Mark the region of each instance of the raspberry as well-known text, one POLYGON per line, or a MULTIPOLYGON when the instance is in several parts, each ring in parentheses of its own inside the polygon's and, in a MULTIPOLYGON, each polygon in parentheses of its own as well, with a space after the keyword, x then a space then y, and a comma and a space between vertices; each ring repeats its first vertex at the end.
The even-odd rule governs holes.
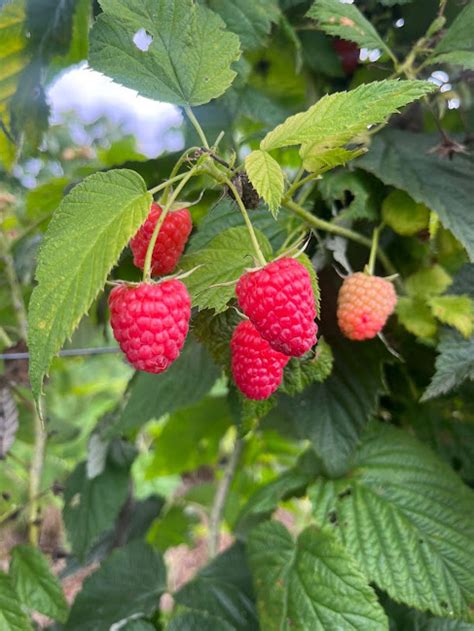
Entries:
POLYGON ((333 41, 333 47, 341 62, 344 73, 348 76, 353 74, 357 68, 359 60, 359 49, 355 43, 343 39, 335 38, 333 41))
POLYGON ((191 311, 191 301, 185 285, 179 280, 174 279, 156 284, 143 283, 135 287, 122 285, 114 288, 109 297, 112 330, 116 339, 131 365, 138 370, 153 373, 160 373, 166 370, 172 362, 176 360, 183 346, 188 330, 191 311))
POLYGON ((287 355, 300 356, 307 352, 316 342, 317 325, 314 321, 316 314, 315 301, 309 273, 301 263, 291 258, 285 258, 268 263, 263 269, 245 274, 239 279, 236 289, 239 305, 263 338, 267 340, 274 349, 287 355))
POLYGON ((250 321, 242 321, 234 331, 231 342, 232 360, 231 364, 234 381, 243 394, 250 399, 257 400, 267 399, 280 385, 283 377, 283 369, 290 359, 288 356, 274 350, 267 341, 263 339, 250 321))
POLYGON ((339 326, 346 337, 353 340, 372 339, 383 328, 388 318, 394 310, 397 300, 397 295, 391 282, 379 277, 359 272, 346 277, 338 294, 338 302, 337 315, 339 326))
MULTIPOLYGON (((190 213, 187 207, 179 210, 169 212, 166 217, 160 229, 152 255, 151 271, 153 275, 163 275, 171 273, 175 268, 183 251, 192 228, 192 222, 190 213)), ((153 203, 147 219, 129 243, 134 257, 134 265, 143 270, 147 249, 154 229, 162 211, 161 207, 157 204, 153 203)))

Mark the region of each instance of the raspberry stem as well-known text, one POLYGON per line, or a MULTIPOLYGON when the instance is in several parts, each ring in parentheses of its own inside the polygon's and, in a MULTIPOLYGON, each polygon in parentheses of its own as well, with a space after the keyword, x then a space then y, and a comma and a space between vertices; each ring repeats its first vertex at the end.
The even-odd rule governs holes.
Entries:
POLYGON ((185 106, 184 109, 189 119, 196 131, 203 145, 207 149, 209 149, 209 145, 207 139, 203 130, 197 119, 194 114, 190 106, 185 106))
POLYGON ((373 231, 372 242, 369 259, 367 266, 367 272, 371 275, 373 275, 375 266, 375 262, 377 254, 378 249, 379 239, 380 233, 383 227, 382 223, 380 226, 376 227, 373 231))
POLYGON ((148 192, 152 194, 153 195, 158 192, 166 188, 171 184, 178 181, 182 180, 186 175, 186 173, 183 173, 169 178, 167 181, 148 190, 148 192))
POLYGON ((241 212, 247 227, 251 241, 255 251, 258 262, 263 266, 265 266, 267 262, 261 250, 252 224, 246 209, 240 196, 236 188, 232 182, 229 178, 225 177, 224 181, 233 194, 241 212))

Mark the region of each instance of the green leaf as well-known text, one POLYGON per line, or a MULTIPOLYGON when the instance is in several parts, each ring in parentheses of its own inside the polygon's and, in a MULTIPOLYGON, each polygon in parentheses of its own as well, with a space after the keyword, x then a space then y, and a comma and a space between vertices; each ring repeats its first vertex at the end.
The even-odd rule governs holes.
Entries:
POLYGON ((447 330, 442 332, 439 344, 437 350, 439 354, 436 360, 436 371, 428 387, 425 391, 421 400, 424 401, 447 393, 460 385, 467 379, 474 380, 474 337, 465 340, 459 333, 451 330, 447 330))
POLYGON ((429 304, 435 317, 442 322, 456 328, 466 339, 472 335, 474 327, 474 309, 472 300, 467 296, 458 296, 446 295, 444 296, 437 296, 430 299, 429 304))
POLYGON ((33 291, 29 307, 29 324, 30 380, 35 399, 40 397, 43 379, 49 368, 51 359, 74 330, 104 285, 108 274, 117 261, 121 252, 147 216, 152 199, 142 178, 135 172, 128 170, 117 170, 91 175, 75 187, 63 200, 50 224, 40 251, 36 276, 38 284, 33 291))
POLYGON ((472 212, 472 200, 474 196, 474 182, 472 177, 473 163, 472 159, 458 154, 451 162, 430 152, 440 140, 436 137, 424 134, 417 134, 396 130, 387 130, 373 138, 370 151, 357 162, 359 166, 373 173, 386 184, 392 185, 407 192, 416 202, 423 203, 438 214, 441 222, 465 247, 471 259, 474 259, 474 216, 472 212), (426 182, 430 182, 430 186, 426 186, 426 182))
POLYGON ((260 48, 264 43, 271 30, 272 24, 278 22, 280 14, 277 0, 207 0, 208 7, 219 14, 224 21, 229 30, 238 35, 243 49, 250 50, 260 48))
POLYGON ((259 526, 251 533, 248 544, 248 556, 256 587, 259 616, 262 631, 327 631, 331 629, 363 629, 367 631, 382 631, 388 628, 388 622, 374 592, 353 560, 333 536, 312 526, 305 529, 295 542, 284 526, 277 522, 268 522, 259 526))
POLYGON ((453 51, 440 54, 433 57, 429 59, 429 65, 436 65, 445 63, 446 64, 459 65, 469 70, 474 70, 474 51, 453 51))
POLYGON ((32 219, 38 219, 54 211, 58 207, 64 196, 64 191, 70 180, 64 176, 62 177, 54 178, 38 186, 34 189, 28 192, 26 196, 26 206, 28 217, 32 219))
POLYGON ((23 611, 18 597, 13 588, 10 577, 0 571, 0 628, 4 631, 32 631, 31 623, 23 611))
POLYGON ((340 475, 347 469, 348 460, 356 446, 361 432, 370 417, 375 411, 379 395, 383 389, 382 363, 388 358, 379 343, 346 343, 333 347, 334 355, 334 368, 330 377, 322 383, 314 383, 295 397, 281 396, 278 407, 274 413, 277 418, 282 416, 283 424, 282 430, 297 438, 310 440, 315 451, 323 463, 327 472, 332 476, 340 475))
POLYGON ((364 154, 366 150, 365 146, 357 149, 350 150, 342 148, 334 148, 326 150, 322 150, 317 156, 311 156, 310 160, 307 160, 307 166, 310 166, 311 171, 318 173, 323 173, 336 167, 342 165, 364 154))
POLYGON ((261 149, 267 151, 277 148, 301 144, 300 154, 306 169, 313 170, 313 160, 317 162, 320 155, 327 155, 327 151, 344 145, 366 130, 369 125, 383 122, 401 107, 419 98, 433 90, 433 86, 429 82, 419 81, 406 81, 386 80, 361 85, 352 91, 336 93, 322 97, 318 102, 306 111, 292 116, 264 137, 260 145, 261 149))
MULTIPOLYGON (((235 227, 227 230, 216 236, 205 248, 196 253, 185 255, 181 261, 181 267, 185 270, 190 270, 196 267, 201 266, 188 277, 184 281, 191 295, 193 305, 203 309, 209 308, 214 309, 217 313, 226 309, 228 301, 235 295, 235 285, 215 286, 238 280, 247 267, 252 267, 255 256, 255 252, 246 227, 235 227)), ((266 258, 270 257, 272 250, 267 238, 260 231, 255 231, 261 250, 266 258)))
POLYGON ((314 508, 315 517, 321 524, 330 519, 332 529, 356 559, 369 580, 385 591, 394 599, 421 610, 429 610, 439 616, 455 616, 468 620, 473 618, 472 605, 474 594, 474 504, 472 491, 463 485, 454 472, 429 450, 407 433, 375 422, 365 434, 347 477, 332 481, 320 479, 309 492, 314 508))
POLYGON ((62 622, 66 620, 68 612, 68 606, 59 581, 56 576, 52 574, 47 560, 38 549, 28 545, 16 545, 11 552, 10 574, 13 585, 22 602, 31 610, 37 611, 49 617, 62 622))
POLYGON ((173 617, 167 627, 167 631, 211 631, 235 631, 235 628, 220 618, 208 614, 204 612, 196 611, 186 611, 173 617))
POLYGON ((226 31, 224 22, 218 15, 192 0, 144 0, 101 0, 103 12, 96 21, 91 33, 89 61, 92 67, 146 97, 179 105, 201 105, 223 94, 231 84, 236 74, 229 66, 240 57, 239 40, 235 34, 226 31), (142 28, 153 38, 147 50, 139 49, 134 42, 134 35, 142 28))
POLYGON ((245 159, 245 169, 252 184, 259 195, 268 205, 273 216, 276 217, 281 203, 284 189, 284 177, 282 169, 276 160, 267 152, 260 150, 255 150, 248 155, 245 159))
POLYGON ((374 27, 363 15, 355 5, 347 3, 342 3, 338 0, 315 0, 314 4, 310 8, 306 15, 311 18, 317 21, 319 28, 330 35, 354 42, 360 47, 372 49, 380 49, 390 54, 389 49, 374 27))
POLYGON ((438 327, 432 311, 426 302, 415 297, 401 296, 398 300, 396 307, 396 312, 399 322, 411 333, 416 336, 423 338, 431 338, 436 335, 438 327))
POLYGON ((87 478, 86 463, 80 463, 67 480, 64 496, 64 502, 63 517, 73 552, 82 561, 100 534, 111 528, 128 494, 129 476, 126 468, 114 467, 110 465, 98 476, 92 479, 87 478))
POLYGON ((84 581, 82 589, 75 599, 70 616, 65 626, 65 631, 108 631, 115 624, 137 614, 147 616, 159 609, 159 598, 166 589, 166 569, 161 555, 148 545, 139 540, 115 551, 101 564, 100 568, 84 581))
POLYGON ((376 179, 361 171, 338 170, 324 175, 320 183, 319 189, 322 196, 328 204, 333 203, 335 199, 343 204, 343 209, 339 215, 340 218, 355 220, 365 219, 374 221, 378 218, 379 198, 377 188, 374 183, 379 184, 376 179), (347 202, 347 193, 350 193, 352 198, 348 205, 347 202))
POLYGON ((470 1, 461 12, 456 17, 442 38, 437 45, 434 51, 435 55, 448 52, 465 50, 471 52, 474 47, 474 4, 470 1))
POLYGON ((281 386, 280 391, 291 396, 301 393, 306 388, 313 383, 318 382, 324 382, 331 374, 333 367, 333 354, 330 346, 326 343, 324 339, 320 338, 313 357, 309 359, 291 358, 284 371, 284 378, 281 386))
POLYGON ((179 357, 167 371, 159 375, 154 375, 143 373, 137 373, 132 383, 129 398, 121 416, 116 424, 109 430, 114 434, 123 433, 138 428, 143 424, 153 418, 158 419, 166 413, 170 413, 199 401, 213 386, 219 375, 219 371, 206 350, 202 345, 198 344, 190 337, 179 357))
POLYGON ((164 553, 168 548, 178 546, 184 544, 190 547, 193 545, 193 530, 199 523, 199 519, 195 513, 192 513, 184 507, 179 505, 172 505, 164 514, 159 516, 151 525, 146 536, 146 541, 158 550, 164 553))
POLYGON ((422 203, 417 203, 408 195, 404 191, 398 190, 394 190, 384 200, 382 206, 382 216, 385 223, 397 233, 403 236, 411 236, 416 234, 422 230, 427 228, 429 224, 430 214, 430 210, 422 203))
POLYGON ((168 475, 196 470, 203 465, 215 463, 219 452, 220 441, 231 424, 230 414, 225 397, 206 397, 194 405, 183 409, 172 414, 162 427, 157 436, 153 451, 153 458, 146 470, 146 476, 150 479, 163 475, 168 475))
POLYGON ((236 631, 257 631, 259 628, 253 594, 252 579, 246 561, 243 544, 237 543, 214 559, 211 563, 203 568, 193 580, 185 584, 174 596, 176 602, 195 611, 201 611, 216 617, 230 625, 230 628, 236 631))
POLYGON ((452 282, 452 279, 446 271, 439 265, 436 264, 428 268, 421 269, 406 279, 405 284, 407 293, 414 298, 423 299, 442 294, 449 286, 452 282))
MULTIPOLYGON (((225 198, 210 209, 198 226, 197 231, 192 234, 186 252, 190 254, 205 248, 213 238, 228 228, 245 225, 242 215, 233 199, 225 198)), ((276 222, 266 208, 261 207, 251 211, 251 218, 253 226, 266 236, 275 250, 281 246, 286 237, 286 232, 282 221, 276 222)), ((287 216, 283 208, 280 212, 280 219, 287 216)))

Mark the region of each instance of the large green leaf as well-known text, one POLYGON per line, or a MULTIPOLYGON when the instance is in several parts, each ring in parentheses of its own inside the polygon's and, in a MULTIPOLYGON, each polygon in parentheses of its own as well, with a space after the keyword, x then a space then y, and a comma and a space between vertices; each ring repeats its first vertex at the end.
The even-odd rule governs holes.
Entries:
POLYGON ((449 52, 466 50, 471 52, 474 47, 474 3, 468 2, 465 7, 457 16, 435 48, 434 53, 436 55, 449 52))
MULTIPOLYGON (((211 308, 218 312, 225 310, 229 301, 235 295, 235 285, 227 284, 232 281, 237 281, 247 267, 252 267, 255 257, 255 251, 246 227, 235 227, 227 230, 218 235, 203 249, 198 252, 184 256, 180 263, 183 269, 190 270, 199 266, 191 275, 184 280, 191 295, 193 304, 201 309, 211 308)), ((255 231, 261 249, 265 257, 270 257, 272 250, 266 237, 260 231, 255 231)))
POLYGON ((153 418, 158 419, 165 414, 190 405, 198 401, 209 391, 216 381, 219 375, 219 370, 204 347, 189 337, 180 356, 167 371, 159 375, 152 375, 144 373, 137 373, 132 383, 129 398, 121 416, 116 424, 111 428, 111 432, 116 433, 126 432, 139 427, 144 423, 153 418))
POLYGON ((237 74, 230 67, 240 56, 239 40, 236 35, 225 30, 225 24, 218 15, 193 0, 100 0, 103 11, 92 28, 90 46, 90 62, 92 67, 106 74, 125 86, 136 90, 143 96, 180 105, 197 105, 206 103, 224 93, 237 74), (153 41, 146 50, 140 49, 134 42, 134 37, 143 28, 153 41))
POLYGON ((31 610, 37 611, 51 618, 64 622, 67 617, 68 607, 63 591, 57 577, 52 574, 46 559, 39 550, 28 545, 16 545, 11 553, 10 573, 13 585, 22 602, 31 610))
POLYGON ((4 631, 32 631, 32 627, 30 621, 22 610, 20 601, 13 588, 10 577, 0 571, 0 628, 4 631))
POLYGON ((239 631, 255 631, 259 628, 253 594, 252 579, 247 564, 242 544, 236 544, 214 559, 210 564, 203 568, 193 580, 183 586, 174 596, 176 602, 195 611, 200 611, 218 618, 229 625, 232 630, 239 631))
POLYGON ((167 631, 211 631, 235 631, 234 627, 226 622, 221 618, 199 611, 185 611, 172 618, 167 628, 167 631))
POLYGON ((338 0, 316 0, 306 15, 317 21, 319 28, 330 35, 354 42, 359 46, 371 49, 380 49, 386 52, 389 50, 387 46, 374 27, 363 15, 355 5, 348 3, 342 3, 338 0))
POLYGON ((472 491, 465 487, 451 469, 429 450, 407 433, 375 422, 365 434, 363 442, 354 459, 352 468, 347 477, 332 481, 321 479, 309 491, 317 521, 332 529, 357 560, 368 578, 395 599, 421 610, 429 610, 439 616, 454 616, 469 620, 473 620, 474 584, 474 497, 472 491))
POLYGON ((290 117, 283 123, 267 134, 261 143, 260 148, 267 151, 272 149, 294 145, 301 145, 300 154, 307 169, 311 171, 321 166, 319 157, 330 149, 342 146, 366 130, 369 125, 383 122, 401 107, 419 98, 433 90, 433 86, 425 81, 406 81, 386 80, 361 85, 355 89, 348 92, 338 92, 323 97, 314 105, 307 110, 290 117))
POLYGON ((310 526, 303 531, 295 542, 284 526, 277 522, 265 522, 252 531, 248 543, 248 556, 256 587, 259 616, 262 631, 327 631, 331 629, 362 629, 366 631, 382 631, 389 628, 386 617, 365 577, 350 556, 331 534, 310 526))
POLYGON ((126 169, 93 174, 75 187, 62 201, 50 224, 40 251, 36 276, 38 283, 33 292, 29 308, 29 326, 30 378, 32 389, 36 398, 40 396, 44 376, 48 371, 52 357, 71 334, 104 285, 108 274, 117 261, 121 252, 148 214, 152 199, 142 178, 135 172, 126 169))
POLYGON ((86 463, 80 463, 68 479, 64 495, 64 502, 63 517, 70 542, 75 555, 82 561, 100 534, 111 528, 127 496, 129 483, 128 471, 124 468, 109 466, 99 475, 92 479, 87 478, 86 463))
POLYGON ((250 50, 258 48, 264 43, 266 38, 269 34, 273 23, 278 22, 280 14, 277 0, 207 0, 207 3, 210 8, 221 16, 229 30, 238 35, 243 49, 248 49, 250 50))
POLYGON ((74 602, 70 616, 65 626, 65 631, 109 631, 112 626, 136 614, 149 615, 159 608, 159 598, 166 588, 166 569, 161 555, 142 541, 137 541, 115 551, 105 560, 97 571, 84 581, 83 587, 74 602))
POLYGON ((245 159, 245 168, 251 182, 256 191, 264 200, 268 205, 271 212, 276 217, 282 199, 284 188, 284 177, 283 172, 279 164, 267 151, 255 150, 248 155, 245 159))
POLYGON ((472 260, 474 259, 474 215, 472 211, 472 202, 474 198, 473 159, 458 154, 451 160, 440 158, 431 151, 439 141, 438 137, 395 130, 387 130, 374 138, 369 152, 357 162, 358 166, 373 173, 385 183, 406 191, 416 202, 423 203, 438 214, 443 225, 453 232, 454 236, 463 244, 472 260))
POLYGON ((178 411, 171 415, 156 438, 152 460, 147 468, 147 477, 153 479, 158 476, 193 471, 206 464, 214 464, 217 459, 220 441, 231 424, 230 412, 225 397, 206 397, 194 405, 178 411))
POLYGON ((457 332, 452 330, 446 330, 441 333, 440 341, 437 350, 439 354, 436 360, 436 370, 431 382, 423 395, 422 400, 427 400, 444 394, 457 387, 467 379, 474 380, 474 336, 467 339, 457 332))
POLYGON ((346 343, 338 348, 334 347, 334 368, 330 377, 322 383, 314 383, 296 397, 282 396, 274 415, 278 420, 282 431, 287 432, 299 439, 309 439, 315 452, 320 458, 328 474, 334 476, 342 474, 347 468, 350 456, 355 448, 361 432, 375 410, 379 395, 383 389, 382 362, 388 358, 386 353, 381 347, 381 343, 346 343))

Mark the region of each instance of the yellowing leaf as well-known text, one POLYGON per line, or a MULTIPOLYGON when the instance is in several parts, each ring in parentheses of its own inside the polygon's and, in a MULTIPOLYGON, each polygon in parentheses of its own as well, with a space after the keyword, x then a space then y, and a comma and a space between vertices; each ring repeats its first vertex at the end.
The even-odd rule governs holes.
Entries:
POLYGON ((429 306, 424 301, 409 297, 404 296, 399 298, 396 309, 399 322, 411 333, 416 336, 422 338, 431 338, 435 336, 437 331, 437 326, 436 321, 429 306))
POLYGON ((474 326, 474 308, 472 300, 468 296, 458 295, 446 295, 444 296, 437 296, 430 299, 429 303, 434 315, 442 322, 456 328, 466 339, 472 335, 474 326))
POLYGON ((245 169, 253 186, 268 205, 271 212, 276 217, 281 201, 283 195, 284 185, 284 179, 282 170, 277 161, 268 153, 261 150, 255 150, 245 158, 245 169))
POLYGON ((385 199, 382 205, 382 214, 384 222, 391 227, 394 231, 403 236, 411 236, 428 227, 430 219, 430 209, 422 203, 416 203, 406 192, 399 190, 393 190, 385 199))
POLYGON ((433 265, 432 267, 420 270, 414 274, 407 278, 405 285, 408 294, 419 299, 442 294, 452 282, 452 280, 448 273, 439 265, 433 265))

